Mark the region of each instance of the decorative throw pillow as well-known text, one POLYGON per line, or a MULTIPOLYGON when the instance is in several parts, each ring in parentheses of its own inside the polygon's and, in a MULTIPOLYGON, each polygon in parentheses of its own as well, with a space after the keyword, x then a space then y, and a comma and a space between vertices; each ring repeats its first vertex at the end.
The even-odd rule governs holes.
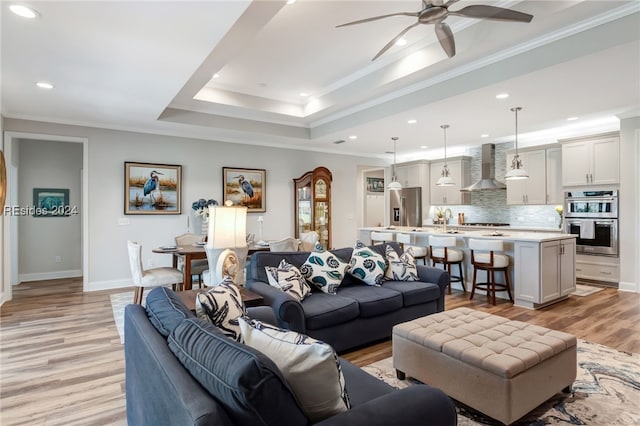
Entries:
POLYGON ((198 294, 196 300, 196 315, 200 318, 208 321, 215 325, 227 336, 237 341, 240 341, 240 329, 238 323, 238 318, 243 315, 246 315, 246 310, 239 291, 229 276, 225 278, 218 286, 213 287, 206 292, 198 294))
POLYGON ((265 270, 270 285, 280 289, 300 301, 302 301, 305 297, 311 293, 311 289, 299 270, 293 265, 282 259, 278 267, 265 266, 265 270))
POLYGON ((331 294, 335 294, 344 277, 347 268, 349 264, 342 261, 332 253, 324 250, 320 246, 316 246, 316 249, 309 255, 307 259, 301 267, 300 270, 305 279, 325 293, 331 294))
POLYGON ((383 281, 386 268, 386 261, 384 257, 364 245, 361 241, 357 241, 350 260, 349 273, 359 279, 363 281, 368 285, 379 286, 383 281))
POLYGON ((244 343, 268 356, 278 367, 289 384, 299 403, 302 410, 313 424, 317 422, 347 410, 351 408, 338 358, 332 347, 327 344, 296 332, 285 330, 257 321, 244 317, 239 319, 240 326, 244 343))
POLYGON ((392 246, 388 245, 386 247, 386 256, 389 263, 385 273, 385 278, 388 280, 403 281, 419 281, 417 270, 415 259, 414 259, 411 247, 408 247, 403 254, 399 256, 392 246))

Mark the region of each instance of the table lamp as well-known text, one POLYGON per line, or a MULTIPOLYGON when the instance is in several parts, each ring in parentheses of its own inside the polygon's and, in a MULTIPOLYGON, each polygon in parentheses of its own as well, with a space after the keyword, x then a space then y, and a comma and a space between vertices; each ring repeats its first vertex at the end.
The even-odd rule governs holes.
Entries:
POLYGON ((209 224, 206 250, 209 267, 209 273, 205 279, 205 284, 209 286, 218 284, 226 276, 230 276, 236 285, 243 286, 245 282, 245 266, 248 249, 246 241, 246 230, 247 208, 243 207, 209 206, 209 224))

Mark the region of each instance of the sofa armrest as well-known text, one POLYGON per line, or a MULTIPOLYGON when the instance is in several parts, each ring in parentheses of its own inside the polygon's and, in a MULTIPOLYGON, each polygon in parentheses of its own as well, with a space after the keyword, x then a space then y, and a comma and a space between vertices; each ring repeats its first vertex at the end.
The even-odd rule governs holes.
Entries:
POLYGON ((304 311, 301 303, 294 298, 283 291, 264 282, 256 280, 250 280, 244 285, 250 290, 262 296, 266 304, 272 307, 277 323, 279 327, 305 334, 306 331, 304 311))
POLYGON ((358 425, 377 426, 400 425, 406 426, 417 425, 423 426, 427 425, 444 426, 457 424, 457 416, 455 406, 450 398, 440 390, 426 385, 414 385, 379 397, 355 407, 348 411, 338 414, 314 425, 319 426, 349 426, 358 425))
POLYGON ((421 265, 417 265, 418 274, 420 281, 432 283, 439 285, 441 295, 438 301, 438 309, 440 312, 444 310, 445 290, 450 283, 450 276, 448 272, 438 268, 421 265))

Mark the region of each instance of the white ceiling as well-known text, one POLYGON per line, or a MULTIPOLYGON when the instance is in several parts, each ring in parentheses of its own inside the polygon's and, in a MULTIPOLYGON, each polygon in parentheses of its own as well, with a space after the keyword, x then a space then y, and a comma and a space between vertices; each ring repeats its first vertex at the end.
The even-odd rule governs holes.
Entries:
POLYGON ((513 140, 515 120, 510 108, 519 105, 519 138, 524 146, 552 142, 560 138, 618 129, 617 116, 640 115, 640 1, 619 1, 461 1, 450 8, 455 11, 469 4, 488 4, 510 8, 535 15, 530 24, 467 19, 451 16, 446 20, 455 35, 457 55, 449 60, 439 46, 432 25, 420 25, 407 33, 407 46, 394 47, 374 62, 370 58, 416 18, 401 16, 335 29, 336 24, 394 12, 415 12, 421 8, 421 1, 323 1, 300 0, 288 6, 285 1, 238 1, 28 2, 40 15, 33 21, 18 17, 8 10, 8 0, 1 3, 1 113, 8 117, 138 131, 243 143, 389 158, 392 136, 398 136, 398 160, 442 157, 442 123, 451 125, 446 137, 451 155, 481 143, 513 140), (37 88, 34 83, 45 80, 56 86, 48 91, 37 88), (509 92, 507 100, 496 100, 495 94, 509 92), (312 94, 307 98, 299 96, 300 91, 312 94), (567 122, 574 115, 580 119, 567 122))

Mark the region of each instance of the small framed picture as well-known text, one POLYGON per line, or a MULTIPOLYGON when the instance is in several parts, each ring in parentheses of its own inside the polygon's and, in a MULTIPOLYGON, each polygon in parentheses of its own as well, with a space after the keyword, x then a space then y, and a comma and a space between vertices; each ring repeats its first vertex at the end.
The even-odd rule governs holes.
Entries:
POLYGON ((181 174, 182 166, 176 165, 130 162, 125 162, 124 179, 124 214, 139 215, 154 215, 181 214, 181 174))
POLYGON ((367 191, 369 192, 384 193, 384 178, 367 177, 367 191))
POLYGON ((247 206, 249 212, 266 212, 266 171, 263 169, 251 169, 241 168, 223 167, 223 205, 247 206))
POLYGON ((68 216, 72 213, 69 204, 69 189, 47 188, 33 188, 33 194, 34 216, 39 217, 64 217, 68 216))

